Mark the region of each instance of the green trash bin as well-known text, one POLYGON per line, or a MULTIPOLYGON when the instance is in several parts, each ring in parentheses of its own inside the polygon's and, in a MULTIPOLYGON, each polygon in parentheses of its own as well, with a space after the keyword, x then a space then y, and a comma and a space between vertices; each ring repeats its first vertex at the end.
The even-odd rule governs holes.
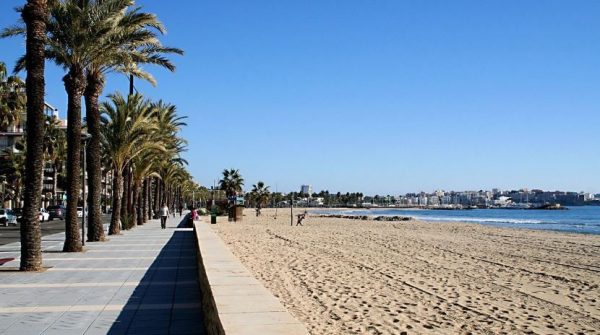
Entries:
POLYGON ((211 224, 216 224, 217 222, 217 213, 214 207, 211 210, 211 224))

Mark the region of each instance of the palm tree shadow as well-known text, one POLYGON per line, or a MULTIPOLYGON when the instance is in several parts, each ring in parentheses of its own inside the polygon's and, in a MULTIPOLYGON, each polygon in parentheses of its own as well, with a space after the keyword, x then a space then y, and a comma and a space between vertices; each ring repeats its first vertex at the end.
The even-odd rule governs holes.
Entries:
POLYGON ((182 218, 180 222, 178 223, 177 227, 171 227, 171 229, 188 228, 192 228, 187 225, 189 221, 188 221, 191 214, 192 213, 187 213, 186 215, 182 216, 182 218))
POLYGON ((137 287, 133 289, 124 286, 114 295, 117 300, 121 294, 127 301, 115 321, 114 315, 106 314, 107 322, 113 322, 108 334, 114 335, 121 334, 206 334, 204 326, 204 316, 200 305, 201 299, 197 276, 198 272, 196 259, 194 235, 192 231, 175 231, 148 269, 143 275, 137 287))

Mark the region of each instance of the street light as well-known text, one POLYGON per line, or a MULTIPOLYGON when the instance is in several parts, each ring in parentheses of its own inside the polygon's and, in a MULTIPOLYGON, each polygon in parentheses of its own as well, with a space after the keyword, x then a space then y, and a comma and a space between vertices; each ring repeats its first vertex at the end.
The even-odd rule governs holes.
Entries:
POLYGON ((86 178, 86 150, 87 144, 91 138, 91 134, 87 133, 81 133, 81 140, 83 143, 83 155, 82 162, 83 166, 82 181, 82 195, 83 199, 82 218, 82 245, 85 246, 85 230, 86 208, 86 187, 85 182, 86 178))

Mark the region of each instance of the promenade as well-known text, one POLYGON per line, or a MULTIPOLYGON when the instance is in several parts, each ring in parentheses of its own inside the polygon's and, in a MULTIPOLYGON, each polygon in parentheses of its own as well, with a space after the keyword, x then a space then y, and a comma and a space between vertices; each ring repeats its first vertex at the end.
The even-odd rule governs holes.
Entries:
POLYGON ((162 230, 157 219, 116 236, 108 236, 109 242, 86 243, 84 253, 61 253, 65 233, 49 235, 43 238, 44 264, 46 271, 38 273, 18 273, 20 249, 19 243, 12 243, 0 246, 0 334, 62 334, 204 334, 203 316, 200 303, 194 235, 192 228, 177 228, 184 217, 168 218, 167 229, 162 230))

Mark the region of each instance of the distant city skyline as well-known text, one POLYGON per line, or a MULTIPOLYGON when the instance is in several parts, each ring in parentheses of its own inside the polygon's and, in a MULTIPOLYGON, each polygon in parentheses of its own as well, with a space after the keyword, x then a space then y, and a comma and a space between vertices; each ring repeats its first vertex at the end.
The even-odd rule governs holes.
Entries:
MULTIPOLYGON (((506 189, 535 188, 600 193, 600 157, 597 130, 600 119, 600 1, 498 1, 457 0, 453 1, 344 1, 284 2, 276 0, 200 2, 187 2, 179 7, 163 1, 137 0, 137 4, 158 15, 168 29, 164 44, 185 49, 186 56, 172 58, 178 68, 174 74, 153 69, 158 87, 136 80, 136 89, 150 98, 162 98, 177 105, 179 113, 189 117, 182 135, 189 140, 189 170, 200 184, 210 187, 226 167, 239 169, 246 182, 246 190, 261 179, 274 190, 289 192, 308 182, 315 188, 375 194, 399 194, 421 190, 450 189, 506 189)), ((65 118, 66 102, 61 69, 47 63, 47 101, 59 109, 61 117, 65 118)), ((1 58, 10 68, 25 49, 23 40, 4 39, 0 41, 1 58)), ((0 27, 15 24, 20 16, 11 9, 24 3, 19 0, 4 0, 0 6, 0 27)), ((110 74, 104 95, 129 88, 126 76, 110 74)))
MULTIPOLYGON (((513 192, 533 193, 538 192, 551 192, 572 193, 592 195, 600 194, 600 193, 588 192, 577 190, 530 188, 509 188, 505 189, 499 188, 489 188, 467 189, 446 189, 438 188, 430 190, 424 190, 403 192, 387 193, 366 193, 360 190, 340 191, 342 190, 333 190, 325 188, 315 188, 311 185, 302 185, 297 189, 289 192, 307 193, 305 190, 310 190, 310 194, 318 193, 326 191, 332 194, 340 193, 344 194, 349 193, 363 193, 364 196, 373 196, 377 195, 382 196, 396 196, 410 194, 422 194, 420 193, 432 194, 440 192, 445 193, 457 193, 480 192, 490 192, 494 194, 500 193, 513 192)), ((288 192, 278 191, 284 193, 290 193, 288 192)), ((276 191, 272 190, 270 191, 274 192, 276 191)))
MULTIPOLYGON (((294 193, 297 206, 320 207, 361 207, 365 208, 376 207, 386 207, 446 209, 560 209, 570 206, 600 206, 600 194, 566 191, 548 191, 539 189, 503 190, 498 189, 486 190, 438 190, 431 192, 411 192, 404 194, 365 194, 361 192, 339 192, 324 190, 307 193, 310 189, 310 185, 302 185, 300 193, 294 193)), ((287 204, 288 200, 282 201, 287 204)))

